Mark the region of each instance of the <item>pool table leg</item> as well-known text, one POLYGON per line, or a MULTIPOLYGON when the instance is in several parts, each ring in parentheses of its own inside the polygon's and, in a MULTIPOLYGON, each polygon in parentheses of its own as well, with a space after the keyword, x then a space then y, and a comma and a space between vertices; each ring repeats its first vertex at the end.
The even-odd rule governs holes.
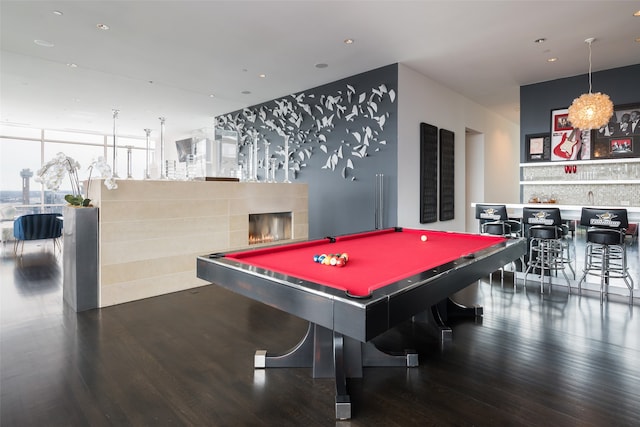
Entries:
POLYGON ((335 406, 336 419, 342 420, 351 419, 351 404, 350 397, 347 391, 347 385, 346 380, 347 376, 345 364, 345 340, 342 334, 333 332, 333 339, 334 364, 335 372, 335 385, 336 389, 335 406))
POLYGON ((298 344, 284 354, 278 355, 268 354, 266 350, 257 350, 254 356, 254 368, 282 367, 312 367, 314 355, 315 325, 309 322, 308 328, 305 334, 298 344))
POLYGON ((299 343, 286 353, 281 355, 269 355, 266 350, 258 350, 255 355, 254 362, 254 368, 289 367, 313 367, 313 378, 334 378, 336 391, 335 404, 336 419, 344 420, 351 418, 351 404, 350 397, 347 391, 347 377, 362 377, 362 366, 361 357, 358 353, 353 351, 356 344, 359 350, 360 343, 333 331, 310 322, 306 334, 299 343))
POLYGON ((478 305, 468 306, 463 305, 454 301, 450 297, 437 304, 439 313, 444 313, 442 317, 446 320, 453 318, 472 318, 481 317, 483 314, 483 307, 478 305))
POLYGON ((414 316, 413 320, 425 326, 438 336, 439 340, 442 342, 448 341, 452 339, 452 330, 448 323, 450 319, 457 318, 470 318, 475 319, 483 315, 483 306, 465 306, 454 301, 449 298, 447 298, 434 305, 429 309, 418 315, 414 316))
POLYGON ((351 403, 347 388, 347 378, 362 378, 364 366, 398 366, 413 367, 418 366, 418 354, 414 352, 408 352, 403 355, 394 355, 383 352, 375 347, 371 342, 364 343, 336 332, 332 330, 310 322, 305 334, 298 344, 284 354, 278 355, 268 354, 266 350, 259 350, 255 352, 254 368, 289 367, 312 367, 312 378, 334 378, 336 390, 335 405, 336 419, 344 420, 351 418, 351 403))
POLYGON ((419 366, 418 353, 412 350, 405 350, 404 354, 393 354, 387 353, 379 349, 371 342, 361 343, 362 347, 362 358, 364 367, 415 367, 419 366))

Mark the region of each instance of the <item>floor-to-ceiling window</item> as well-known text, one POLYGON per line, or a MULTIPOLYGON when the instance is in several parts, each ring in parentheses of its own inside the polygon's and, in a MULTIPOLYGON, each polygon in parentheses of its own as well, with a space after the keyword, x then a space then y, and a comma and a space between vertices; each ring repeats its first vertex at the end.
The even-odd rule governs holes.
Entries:
MULTIPOLYGON (((80 162, 79 179, 82 183, 89 178, 89 166, 99 157, 104 157, 112 167, 114 140, 113 136, 89 132, 63 131, 30 128, 3 124, 0 128, 0 208, 10 206, 15 209, 15 214, 46 212, 60 212, 65 204, 64 196, 72 191, 69 178, 63 179, 62 184, 57 191, 48 190, 40 183, 35 180, 38 168, 61 152, 80 162)), ((125 137, 118 137, 116 142, 117 150, 116 172, 119 179, 143 179, 146 165, 146 142, 145 138, 125 137)), ((154 149, 154 143, 150 149, 154 149)))

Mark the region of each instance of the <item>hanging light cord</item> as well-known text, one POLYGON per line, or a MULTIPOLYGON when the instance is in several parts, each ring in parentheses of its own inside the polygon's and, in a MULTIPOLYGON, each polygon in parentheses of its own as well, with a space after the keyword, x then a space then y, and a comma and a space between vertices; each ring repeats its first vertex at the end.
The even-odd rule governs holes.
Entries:
POLYGON ((592 41, 590 41, 588 42, 589 50, 589 92, 591 95, 592 91, 592 54, 591 45, 592 41))

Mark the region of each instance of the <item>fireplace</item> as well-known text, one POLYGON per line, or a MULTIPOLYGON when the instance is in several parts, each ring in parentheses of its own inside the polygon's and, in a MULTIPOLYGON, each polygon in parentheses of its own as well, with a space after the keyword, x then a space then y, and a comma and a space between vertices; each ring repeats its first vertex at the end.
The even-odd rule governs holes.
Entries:
POLYGON ((250 245, 273 242, 290 239, 292 238, 292 212, 278 212, 276 213, 271 213, 249 214, 249 233, 248 237, 250 245))

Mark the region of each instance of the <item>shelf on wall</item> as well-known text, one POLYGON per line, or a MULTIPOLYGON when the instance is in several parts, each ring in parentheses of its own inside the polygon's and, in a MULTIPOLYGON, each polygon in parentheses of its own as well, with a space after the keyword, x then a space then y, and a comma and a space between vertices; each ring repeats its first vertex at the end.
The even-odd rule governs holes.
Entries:
POLYGON ((626 180, 554 180, 532 181, 520 181, 520 185, 598 185, 621 184, 640 184, 640 179, 628 179, 626 180))
POLYGON ((554 166, 577 165, 588 165, 620 163, 640 163, 640 158, 620 158, 618 159, 608 159, 586 160, 562 161, 533 162, 527 163, 520 163, 520 167, 543 167, 554 166))

